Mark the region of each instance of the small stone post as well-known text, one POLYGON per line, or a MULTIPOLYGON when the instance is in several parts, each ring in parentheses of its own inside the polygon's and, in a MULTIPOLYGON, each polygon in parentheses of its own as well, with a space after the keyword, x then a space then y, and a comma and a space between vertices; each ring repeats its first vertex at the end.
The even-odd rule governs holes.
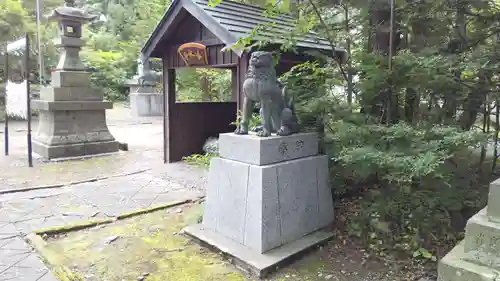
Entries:
POLYGON ((58 22, 59 32, 59 37, 54 40, 55 44, 60 50, 60 57, 57 67, 52 73, 52 82, 50 86, 41 89, 40 100, 32 101, 32 107, 40 111, 39 126, 33 141, 33 148, 34 152, 48 159, 83 156, 114 152, 118 151, 118 144, 109 131, 106 122, 105 110, 113 107, 112 102, 103 102, 103 92, 90 86, 90 73, 86 71, 80 59, 79 53, 85 41, 81 39, 82 33, 82 25, 96 18, 73 6, 75 0, 66 0, 65 6, 56 8, 50 15, 49 20, 58 22))

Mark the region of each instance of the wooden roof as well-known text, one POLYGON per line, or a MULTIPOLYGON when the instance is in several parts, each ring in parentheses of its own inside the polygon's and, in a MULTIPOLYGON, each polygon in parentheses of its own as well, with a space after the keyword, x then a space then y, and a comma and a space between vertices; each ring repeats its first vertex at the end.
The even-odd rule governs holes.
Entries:
MULTIPOLYGON (((259 25, 269 22, 274 24, 266 26, 266 32, 260 33, 258 39, 269 39, 274 43, 281 43, 283 37, 289 37, 294 27, 294 17, 288 14, 284 14, 279 16, 275 19, 266 18, 263 14, 266 9, 259 7, 226 0, 214 7, 208 6, 209 0, 174 0, 153 32, 145 44, 141 52, 141 57, 145 59, 151 56, 155 53, 156 48, 162 48, 157 44, 166 36, 176 28, 174 22, 178 21, 178 17, 186 11, 198 20, 227 46, 229 47, 238 41, 238 39, 248 36, 253 29, 259 25)), ((297 42, 297 46, 309 49, 327 50, 331 50, 329 42, 315 33, 311 32, 305 36, 294 38, 297 42)), ((236 54, 241 55, 241 50, 233 50, 236 54)))

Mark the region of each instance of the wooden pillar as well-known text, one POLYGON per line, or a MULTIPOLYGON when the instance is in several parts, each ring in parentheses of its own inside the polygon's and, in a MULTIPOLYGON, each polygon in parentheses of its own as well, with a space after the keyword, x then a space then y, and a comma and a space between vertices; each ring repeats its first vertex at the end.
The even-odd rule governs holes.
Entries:
POLYGON ((172 146, 171 137, 172 132, 171 131, 173 127, 172 124, 172 119, 174 116, 173 111, 175 106, 176 96, 176 89, 175 84, 176 80, 175 76, 176 72, 175 69, 166 67, 166 63, 164 63, 164 116, 163 120, 164 140, 164 163, 171 163, 171 150, 172 146))
POLYGON ((239 84, 238 73, 238 69, 237 67, 231 69, 232 74, 231 76, 231 80, 232 88, 231 86, 232 92, 232 101, 234 102, 238 102, 239 98, 238 99, 239 93, 239 84))
POLYGON ((241 110, 243 105, 242 106, 243 98, 243 83, 246 77, 246 74, 248 66, 249 54, 246 52, 241 55, 241 56, 238 61, 238 74, 239 80, 238 78, 239 87, 237 103, 238 107, 238 110, 241 110))

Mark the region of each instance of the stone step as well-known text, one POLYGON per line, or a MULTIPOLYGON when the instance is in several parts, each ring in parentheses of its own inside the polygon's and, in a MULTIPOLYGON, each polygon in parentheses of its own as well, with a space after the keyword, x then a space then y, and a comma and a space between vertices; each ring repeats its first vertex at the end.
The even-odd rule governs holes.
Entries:
POLYGON ((440 261, 438 265, 438 281, 500 281, 500 272, 494 269, 469 262, 464 260, 464 242, 461 242, 444 257, 440 261))
POLYGON ((494 222, 489 219, 486 208, 485 208, 469 219, 467 223, 464 244, 464 260, 479 264, 500 270, 500 223, 494 222))

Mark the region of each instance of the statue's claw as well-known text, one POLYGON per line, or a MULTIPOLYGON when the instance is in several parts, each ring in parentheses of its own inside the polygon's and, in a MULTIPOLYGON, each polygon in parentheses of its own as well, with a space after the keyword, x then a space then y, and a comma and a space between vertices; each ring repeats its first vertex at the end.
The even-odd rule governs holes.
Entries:
POLYGON ((235 131, 234 133, 238 135, 244 135, 248 134, 248 129, 243 127, 244 126, 239 126, 235 131))
POLYGON ((263 130, 263 126, 254 126, 256 127, 252 128, 252 132, 259 132, 263 130))
POLYGON ((278 130, 277 135, 282 136, 287 136, 291 134, 291 133, 288 127, 284 126, 280 126, 282 127, 278 130))
POLYGON ((269 137, 271 134, 269 130, 263 129, 257 133, 257 136, 262 137, 269 137))

